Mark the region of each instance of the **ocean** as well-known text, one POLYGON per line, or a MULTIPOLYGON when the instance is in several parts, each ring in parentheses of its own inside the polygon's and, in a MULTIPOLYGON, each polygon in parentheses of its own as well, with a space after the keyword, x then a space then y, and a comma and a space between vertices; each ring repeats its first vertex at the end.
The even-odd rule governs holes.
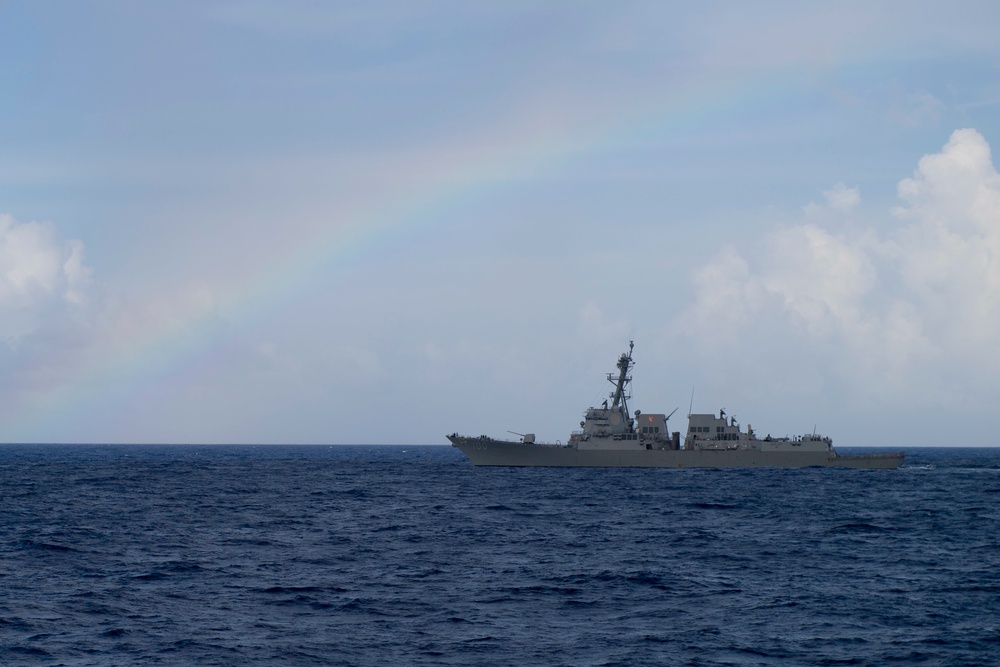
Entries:
POLYGON ((909 449, 902 468, 890 472, 837 469, 476 469, 448 446, 190 446, 0 445, 0 664, 5 665, 555 665, 1000 665, 1000 449, 909 449))

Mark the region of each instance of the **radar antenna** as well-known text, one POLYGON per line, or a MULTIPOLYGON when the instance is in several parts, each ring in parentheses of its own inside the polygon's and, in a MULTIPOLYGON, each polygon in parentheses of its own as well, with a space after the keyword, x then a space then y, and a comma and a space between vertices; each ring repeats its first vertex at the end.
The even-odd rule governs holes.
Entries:
POLYGON ((621 410, 624 418, 631 432, 631 421, 626 400, 632 397, 627 394, 627 387, 632 378, 629 376, 629 372, 634 364, 632 360, 632 351, 634 347, 634 341, 630 341, 628 353, 623 353, 616 364, 619 370, 617 378, 613 378, 612 374, 608 373, 608 380, 615 385, 615 391, 611 394, 612 402, 611 408, 621 410))

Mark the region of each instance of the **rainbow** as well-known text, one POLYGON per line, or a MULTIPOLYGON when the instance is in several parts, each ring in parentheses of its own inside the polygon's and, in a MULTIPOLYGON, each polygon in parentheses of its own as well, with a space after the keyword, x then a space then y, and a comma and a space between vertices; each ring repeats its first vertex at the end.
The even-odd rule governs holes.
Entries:
POLYGON ((226 343, 216 332, 220 312, 231 325, 240 326, 274 311, 328 268, 341 265, 390 241, 406 229, 432 225, 450 207, 497 190, 513 180, 563 169, 569 161, 619 145, 639 145, 675 136, 684 129, 731 113, 754 114, 785 104, 798 89, 786 80, 765 82, 759 80, 720 88, 692 87, 683 94, 675 92, 668 101, 627 114, 572 123, 561 118, 540 122, 526 122, 492 141, 449 156, 428 173, 420 173, 376 201, 361 201, 332 215, 336 222, 311 238, 295 251, 260 272, 254 281, 239 288, 210 308, 198 308, 166 324, 132 332, 126 344, 84 357, 73 364, 66 381, 48 390, 33 392, 16 405, 3 428, 10 441, 37 442, 43 432, 107 432, 114 442, 116 429, 128 427, 130 408, 163 383, 183 384, 185 376, 226 343))

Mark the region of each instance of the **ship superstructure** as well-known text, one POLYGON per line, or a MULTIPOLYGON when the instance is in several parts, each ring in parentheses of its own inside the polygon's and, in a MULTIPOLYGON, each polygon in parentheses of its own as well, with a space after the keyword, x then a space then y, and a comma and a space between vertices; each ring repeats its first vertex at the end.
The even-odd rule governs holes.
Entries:
POLYGON ((631 397, 627 390, 632 379, 630 373, 634 363, 631 356, 635 343, 630 343, 629 352, 621 355, 617 361, 618 374, 609 373, 607 379, 616 387, 609 396, 611 403, 605 400, 602 406, 588 408, 580 425, 582 430, 571 433, 568 442, 579 450, 623 449, 679 449, 679 433, 670 434, 667 425, 668 414, 643 414, 637 410, 634 418, 629 414, 628 401, 631 397))

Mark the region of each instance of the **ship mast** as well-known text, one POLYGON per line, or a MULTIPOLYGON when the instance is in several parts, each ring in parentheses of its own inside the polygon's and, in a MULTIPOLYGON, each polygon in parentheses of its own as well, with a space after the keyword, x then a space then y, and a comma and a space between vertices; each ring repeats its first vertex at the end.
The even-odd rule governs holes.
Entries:
POLYGON ((630 341, 629 350, 627 354, 623 353, 618 360, 617 365, 619 372, 617 379, 612 379, 612 375, 608 373, 608 380, 616 385, 616 389, 611 396, 612 400, 612 410, 623 406, 626 423, 630 422, 627 403, 629 397, 626 393, 626 388, 631 379, 628 373, 633 364, 631 356, 632 350, 634 346, 634 341, 630 341))

